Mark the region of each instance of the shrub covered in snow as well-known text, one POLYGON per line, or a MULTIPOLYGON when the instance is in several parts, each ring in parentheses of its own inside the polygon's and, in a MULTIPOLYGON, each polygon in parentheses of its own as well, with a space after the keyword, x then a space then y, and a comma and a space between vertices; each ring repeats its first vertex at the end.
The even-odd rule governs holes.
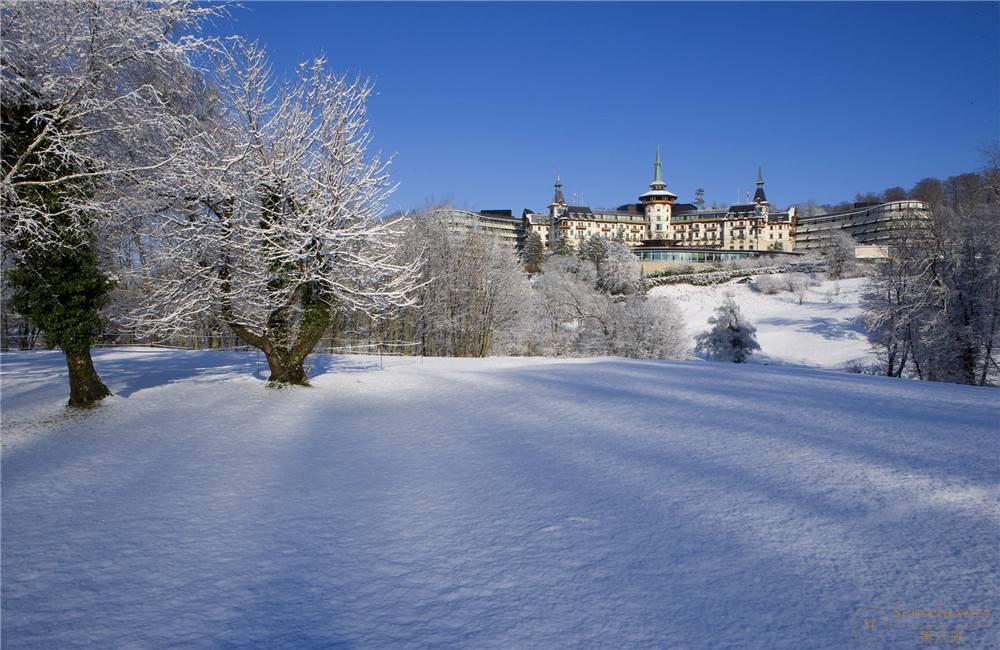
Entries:
POLYGON ((744 319, 738 306, 731 295, 727 295, 723 302, 716 310, 715 315, 709 318, 710 329, 697 337, 695 353, 710 359, 743 363, 756 350, 761 350, 755 338, 756 328, 744 319))
POLYGON ((786 290, 786 283, 785 279, 777 275, 761 275, 754 277, 750 285, 752 289, 767 295, 773 295, 786 290))
MULTIPOLYGON (((677 358, 687 354, 688 345, 681 316, 671 300, 663 299, 648 299, 645 293, 635 292, 625 296, 610 293, 608 279, 617 275, 606 272, 603 276, 591 260, 557 255, 547 259, 544 272, 534 282, 533 314, 526 323, 521 343, 525 353, 553 355, 612 355, 636 358, 677 358)), ((621 273, 618 278, 628 278, 628 273, 621 273)))
POLYGON ((697 286, 707 286, 727 282, 735 279, 746 278, 761 275, 795 273, 814 273, 822 269, 822 264, 812 260, 804 260, 781 265, 742 269, 722 270, 711 268, 704 270, 685 273, 663 272, 647 275, 643 280, 645 287, 649 288, 671 284, 689 284, 697 286))

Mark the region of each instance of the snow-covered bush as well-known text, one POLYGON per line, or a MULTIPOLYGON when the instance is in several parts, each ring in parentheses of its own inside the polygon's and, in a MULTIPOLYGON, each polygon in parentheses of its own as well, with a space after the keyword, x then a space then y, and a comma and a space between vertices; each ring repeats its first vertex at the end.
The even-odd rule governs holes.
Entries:
POLYGON ((611 294, 631 294, 638 289, 641 279, 641 265, 638 258, 627 244, 612 240, 605 240, 605 245, 597 266, 599 288, 611 294))
POLYGON ((708 322, 713 327, 697 336, 695 350, 696 354, 713 360, 743 363, 754 351, 761 350, 755 338, 756 328, 743 318, 741 311, 731 295, 727 295, 708 322))
POLYGON ((678 358, 688 353, 682 318, 673 303, 666 299, 650 299, 643 293, 633 293, 627 296, 616 296, 602 289, 602 280, 596 267, 590 260, 553 255, 546 263, 546 271, 535 281, 535 325, 527 334, 533 340, 532 347, 546 354, 561 355, 613 355, 637 358, 678 358))
POLYGON ((750 285, 752 289, 768 295, 773 295, 781 292, 787 290, 787 283, 784 277, 777 275, 759 275, 754 277, 750 285))
POLYGON ((591 262, 595 266, 598 277, 597 285, 599 289, 612 294, 630 294, 638 289, 641 281, 641 266, 631 247, 623 242, 593 235, 581 241, 577 253, 579 258, 591 262))
POLYGON ((827 289, 824 293, 824 299, 827 303, 831 303, 841 294, 841 289, 839 281, 835 281, 833 286, 827 289))
POLYGON ((655 273, 645 276, 642 283, 646 289, 654 287, 675 284, 688 284, 696 286, 706 286, 724 283, 736 279, 764 275, 796 273, 815 273, 823 268, 820 262, 810 259, 800 261, 790 262, 782 265, 751 268, 722 270, 706 267, 687 273, 679 273, 672 271, 655 273))
POLYGON ((790 273, 785 276, 786 289, 796 297, 799 305, 803 304, 806 295, 809 289, 815 284, 812 278, 808 275, 804 273, 790 273))
POLYGON ((631 296, 626 300, 614 303, 613 313, 616 317, 614 335, 609 342, 609 353, 631 358, 649 359, 680 358, 689 355, 689 344, 682 315, 674 303, 668 298, 664 297, 653 299, 638 295, 631 296))

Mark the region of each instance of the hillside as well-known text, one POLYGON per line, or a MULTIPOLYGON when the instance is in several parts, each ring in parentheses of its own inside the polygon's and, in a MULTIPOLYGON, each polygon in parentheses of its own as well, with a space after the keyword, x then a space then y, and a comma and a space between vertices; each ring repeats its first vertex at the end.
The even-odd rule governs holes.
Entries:
POLYGON ((265 390, 255 354, 126 350, 101 351, 95 360, 116 396, 89 413, 65 414, 62 358, 54 352, 2 355, 3 609, 4 647, 463 647, 850 648, 877 637, 893 647, 917 647, 927 621, 894 613, 919 608, 963 608, 969 616, 934 628, 961 634, 965 648, 995 645, 998 628, 985 610, 998 603, 998 473, 1000 393, 994 389, 924 383, 784 366, 599 360, 483 359, 373 359, 318 356, 313 389, 265 390))
POLYGON ((755 361, 840 369, 853 361, 871 365, 875 359, 866 339, 859 303, 863 277, 838 281, 824 281, 809 289, 801 306, 798 298, 787 292, 771 295, 755 292, 746 284, 733 283, 709 286, 673 285, 653 288, 650 292, 652 297, 667 296, 674 300, 682 312, 693 342, 694 336, 708 328, 707 320, 722 301, 726 292, 732 293, 742 312, 758 330, 757 339, 762 348, 755 361))

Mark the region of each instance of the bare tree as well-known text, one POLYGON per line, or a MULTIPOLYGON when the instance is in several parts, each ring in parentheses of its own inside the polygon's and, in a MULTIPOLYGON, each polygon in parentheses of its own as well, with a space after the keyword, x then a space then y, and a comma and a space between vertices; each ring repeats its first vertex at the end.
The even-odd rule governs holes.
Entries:
POLYGON ((451 208, 442 206, 412 215, 406 236, 407 244, 412 251, 423 251, 427 259, 423 272, 423 284, 418 293, 419 307, 406 310, 402 315, 403 329, 416 338, 425 354, 437 356, 487 356, 497 349, 499 336, 504 335, 504 349, 517 345, 508 337, 517 329, 530 301, 530 289, 523 265, 512 245, 474 226, 462 225, 456 227, 450 216, 451 208))
POLYGON ((943 184, 939 179, 927 177, 921 180, 910 190, 910 198, 926 202, 933 208, 944 204, 945 198, 945 189, 943 184))
POLYGON ((883 202, 892 202, 905 200, 909 197, 907 192, 903 187, 895 186, 884 190, 881 197, 883 202))
POLYGON ((207 314, 215 314, 245 342, 261 350, 268 360, 272 384, 307 384, 304 361, 326 331, 335 311, 360 311, 373 320, 414 303, 419 280, 420 259, 401 260, 397 254, 402 239, 398 228, 379 219, 391 190, 386 161, 370 154, 366 103, 373 89, 367 81, 330 74, 322 57, 300 67, 296 79, 280 85, 273 77, 264 51, 255 45, 233 40, 224 54, 216 82, 225 108, 220 128, 205 139, 205 164, 196 176, 202 181, 184 209, 162 215, 152 235, 164 244, 157 252, 157 272, 143 310, 136 313, 136 324, 154 331, 182 331, 207 314))
POLYGON ((983 385, 991 383, 998 374, 997 350, 1000 334, 1000 241, 997 233, 1000 220, 996 205, 978 205, 970 215, 939 206, 935 211, 931 228, 896 231, 891 248, 891 257, 873 269, 862 304, 870 340, 879 352, 886 374, 892 376, 911 375, 921 379, 983 385))
POLYGON ((855 270, 857 265, 855 253, 856 242, 846 230, 835 230, 826 241, 820 253, 827 267, 828 276, 832 279, 839 279, 850 276, 855 270))

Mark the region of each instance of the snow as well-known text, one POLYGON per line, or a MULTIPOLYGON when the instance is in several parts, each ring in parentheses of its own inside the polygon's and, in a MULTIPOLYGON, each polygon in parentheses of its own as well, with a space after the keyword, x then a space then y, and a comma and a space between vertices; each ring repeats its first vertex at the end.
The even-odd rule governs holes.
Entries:
POLYGON ((650 293, 653 297, 670 296, 681 310, 693 342, 694 336, 708 329, 708 319, 727 293, 732 293, 743 314, 757 329, 757 340, 763 349, 752 358, 759 361, 828 368, 840 368, 855 361, 865 365, 875 363, 875 356, 869 347, 861 318, 860 299, 864 278, 854 278, 837 281, 824 280, 808 290, 802 305, 798 305, 798 298, 789 292, 768 295, 754 291, 746 284, 732 283, 708 286, 669 285, 652 289, 650 293), (840 292, 827 303, 827 292, 838 288, 840 292))
POLYGON ((2 354, 3 642, 8 648, 139 647, 455 647, 864 648, 863 616, 873 611, 883 647, 920 647, 925 623, 894 610, 947 607, 979 614, 930 629, 962 630, 964 647, 995 647, 1000 640, 991 610, 998 604, 1000 393, 995 389, 925 383, 790 366, 599 359, 407 359, 315 356, 313 389, 266 390, 255 354, 114 349, 99 352, 94 361, 116 395, 91 412, 66 413, 63 361, 56 352, 2 354))

